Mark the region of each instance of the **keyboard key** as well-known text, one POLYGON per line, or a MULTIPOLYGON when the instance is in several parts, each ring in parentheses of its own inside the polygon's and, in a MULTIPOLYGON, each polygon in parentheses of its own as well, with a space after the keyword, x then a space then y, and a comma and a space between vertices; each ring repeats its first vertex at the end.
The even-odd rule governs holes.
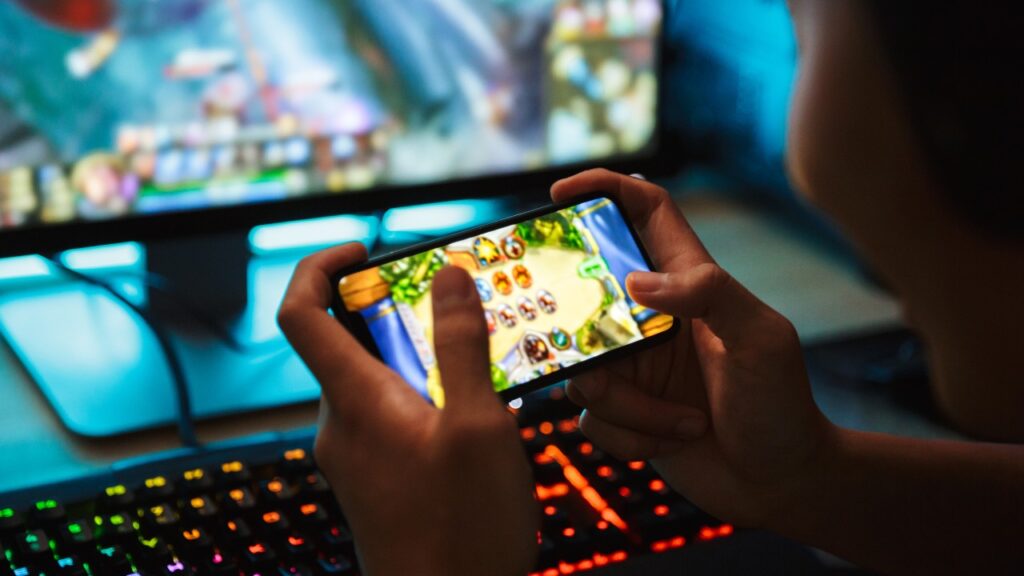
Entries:
POLYGON ((290 523, 286 516, 276 510, 272 510, 261 515, 259 524, 263 530, 271 534, 278 534, 286 532, 290 529, 290 523))
POLYGON ((32 508, 32 515, 34 520, 44 524, 53 525, 61 522, 65 520, 66 514, 64 507, 58 501, 51 499, 37 501, 32 508))
POLYGON ((301 489, 304 494, 314 497, 330 497, 333 501, 333 496, 329 485, 320 472, 313 472, 302 478, 301 489))
POLYGON ((266 570, 272 568, 277 558, 277 556, 273 549, 263 542, 255 542, 245 547, 243 553, 243 557, 247 566, 252 569, 261 570, 266 570))
POLYGON ((180 517, 176 510, 167 504, 158 504, 144 509, 143 514, 143 519, 151 535, 159 534, 166 535, 173 533, 177 528, 180 523, 180 517))
POLYGON ((87 576, 87 572, 83 563, 77 556, 66 556, 56 559, 56 572, 61 576, 87 576))
POLYGON ((252 476, 250 471, 246 465, 239 460, 222 463, 219 468, 219 481, 222 486, 236 486, 249 481, 252 476))
POLYGON ((238 572, 238 566, 234 559, 223 554, 219 551, 215 550, 208 554, 206 558, 200 565, 202 567, 201 574, 209 574, 213 576, 237 576, 238 572))
POLYGON ((116 484, 105 488, 100 499, 100 505, 103 510, 114 512, 123 510, 132 507, 136 501, 135 493, 122 484, 116 484))
POLYGON ((290 558, 304 558, 312 556, 315 552, 315 548, 304 536, 293 533, 286 538, 286 549, 290 558))
POLYGON ((193 557, 199 557, 206 556, 208 552, 212 550, 213 541, 205 530, 199 527, 183 529, 178 540, 178 545, 176 549, 186 551, 187 555, 193 557))
POLYGON ((287 480, 278 477, 268 481, 264 481, 260 483, 260 491, 263 501, 269 505, 281 505, 286 503, 293 499, 297 491, 289 484, 287 480))
POLYGON ((314 470, 314 464, 312 459, 305 449, 292 449, 284 452, 281 463, 282 470, 291 475, 306 474, 314 470))
POLYGON ((102 547, 98 548, 92 556, 90 563, 99 568, 98 573, 105 574, 117 574, 115 573, 127 574, 132 571, 128 557, 123 547, 115 546, 102 547))
POLYGON ((190 566, 179 560, 174 560, 163 565, 160 569, 160 573, 165 576, 183 576, 191 573, 190 566))
POLYGON ((174 488, 172 484, 166 477, 161 475, 148 478, 144 480, 140 493, 141 498, 148 503, 153 503, 168 500, 174 495, 174 488))
POLYGON ((340 525, 335 525, 321 535, 321 542, 325 549, 332 552, 349 552, 353 549, 354 545, 351 532, 345 527, 340 525))
POLYGON ((46 533, 42 530, 37 529, 24 532, 16 536, 15 541, 15 554, 24 564, 32 564, 52 559, 52 550, 50 547, 50 540, 46 533))
POLYGON ((354 567, 353 563, 348 557, 341 555, 336 555, 319 559, 317 564, 321 574, 330 575, 347 575, 353 573, 354 567))
POLYGON ((204 495, 199 495, 186 499, 183 506, 186 514, 189 518, 200 523, 206 523, 211 522, 216 519, 219 511, 217 506, 212 499, 204 495))
POLYGON ((318 532, 324 528, 329 521, 329 517, 323 507, 314 502, 309 502, 299 505, 298 510, 302 529, 311 532, 318 532))
POLYGON ((20 512, 10 507, 0 508, 0 535, 9 534, 20 531, 25 527, 24 517, 20 512))
POLYGON ((172 551, 163 538, 159 536, 148 538, 141 536, 133 543, 133 549, 135 552, 135 557, 140 559, 148 566, 162 569, 167 564, 172 562, 172 551))
POLYGON ((227 511, 233 515, 241 515, 250 516, 256 512, 256 501, 251 492, 244 487, 230 489, 220 498, 222 505, 227 511))
POLYGON ((106 544, 125 544, 133 542, 137 536, 130 517, 127 513, 116 513, 105 517, 97 516, 94 520, 99 540, 106 544))
POLYGON ((181 535, 174 545, 175 556, 194 564, 201 563, 213 553, 213 541, 203 529, 199 528, 191 528, 182 531, 181 535))
POLYGON ((208 471, 202 468, 194 468, 183 472, 179 485, 186 494, 193 495, 207 491, 213 487, 213 478, 208 471))
POLYGON ((90 523, 84 520, 77 520, 62 525, 59 531, 59 536, 63 549, 67 552, 76 552, 86 549, 92 549, 96 544, 96 540, 93 527, 90 523))
POLYGON ((251 540, 252 533, 246 521, 240 518, 225 521, 221 526, 220 534, 223 542, 233 548, 241 548, 243 544, 251 540))

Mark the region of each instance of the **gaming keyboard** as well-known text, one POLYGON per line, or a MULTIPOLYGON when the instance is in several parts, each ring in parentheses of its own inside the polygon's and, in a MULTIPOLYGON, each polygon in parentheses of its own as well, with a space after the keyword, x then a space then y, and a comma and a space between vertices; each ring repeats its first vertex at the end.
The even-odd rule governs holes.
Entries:
MULTIPOLYGON (((83 483, 53 488, 52 498, 39 491, 10 505, 0 500, 0 576, 173 575, 253 576, 354 575, 359 573, 352 536, 329 487, 310 456, 312 433, 305 436, 214 451, 207 454, 120 467, 93 481, 93 492, 83 494, 83 483)), ((527 410, 520 413, 522 439, 535 469, 536 492, 543 514, 537 576, 554 576, 600 570, 639 555, 662 553, 731 535, 733 528, 706 515, 678 495, 644 462, 620 462, 601 452, 579 432, 574 408, 555 391, 555 400, 546 402, 542 418, 531 418, 527 410)))

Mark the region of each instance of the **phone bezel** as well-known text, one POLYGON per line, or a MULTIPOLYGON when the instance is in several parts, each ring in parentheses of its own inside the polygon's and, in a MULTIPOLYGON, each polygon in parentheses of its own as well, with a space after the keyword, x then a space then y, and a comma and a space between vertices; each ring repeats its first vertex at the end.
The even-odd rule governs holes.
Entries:
MULTIPOLYGON (((381 354, 361 314, 348 311, 343 302, 338 287, 343 277, 406 257, 437 248, 500 228, 518 223, 594 200, 605 199, 613 202, 626 222, 628 230, 644 261, 651 271, 658 271, 621 202, 613 196, 605 193, 591 193, 574 198, 572 202, 553 204, 521 212, 505 218, 375 257, 356 265, 345 268, 331 277, 332 301, 332 312, 341 324, 376 358, 381 359, 381 354)), ((607 363, 665 342, 673 338, 679 330, 680 322, 678 318, 673 317, 673 324, 666 330, 653 336, 615 349, 523 384, 513 386, 498 393, 503 400, 509 401, 568 379, 593 368, 599 363, 607 363)))

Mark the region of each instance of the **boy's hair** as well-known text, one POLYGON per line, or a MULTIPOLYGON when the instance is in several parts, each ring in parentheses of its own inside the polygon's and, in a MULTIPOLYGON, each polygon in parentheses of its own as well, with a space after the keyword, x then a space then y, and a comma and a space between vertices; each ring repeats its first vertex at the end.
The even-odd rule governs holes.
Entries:
POLYGON ((909 0, 867 0, 895 70, 913 126, 931 168, 956 210, 974 225, 990 235, 1024 240, 1020 193, 1024 193, 1017 171, 1024 167, 1024 160, 1019 153, 1024 136, 1024 79, 1021 60, 1024 35, 1009 1, 975 2, 964 0, 943 0, 936 2, 916 2, 909 0))

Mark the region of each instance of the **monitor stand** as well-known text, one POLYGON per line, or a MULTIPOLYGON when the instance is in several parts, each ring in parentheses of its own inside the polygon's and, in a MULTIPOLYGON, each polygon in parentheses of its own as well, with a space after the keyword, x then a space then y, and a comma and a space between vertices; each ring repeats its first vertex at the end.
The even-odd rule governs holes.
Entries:
MULTIPOLYGON (((245 234, 154 243, 147 246, 147 269, 168 281, 179 297, 201 306, 208 315, 254 348, 243 353, 233 352, 190 313, 159 292, 149 289, 145 305, 168 331, 183 363, 192 400, 194 417, 198 420, 316 400, 320 396, 317 384, 277 331, 273 319, 295 259, 267 260, 250 258, 245 234)), ((169 367, 150 328, 133 313, 103 290, 74 279, 62 278, 44 285, 9 291, 0 297, 0 333, 70 432, 87 437, 108 437, 148 428, 173 425, 178 415, 169 367)))

